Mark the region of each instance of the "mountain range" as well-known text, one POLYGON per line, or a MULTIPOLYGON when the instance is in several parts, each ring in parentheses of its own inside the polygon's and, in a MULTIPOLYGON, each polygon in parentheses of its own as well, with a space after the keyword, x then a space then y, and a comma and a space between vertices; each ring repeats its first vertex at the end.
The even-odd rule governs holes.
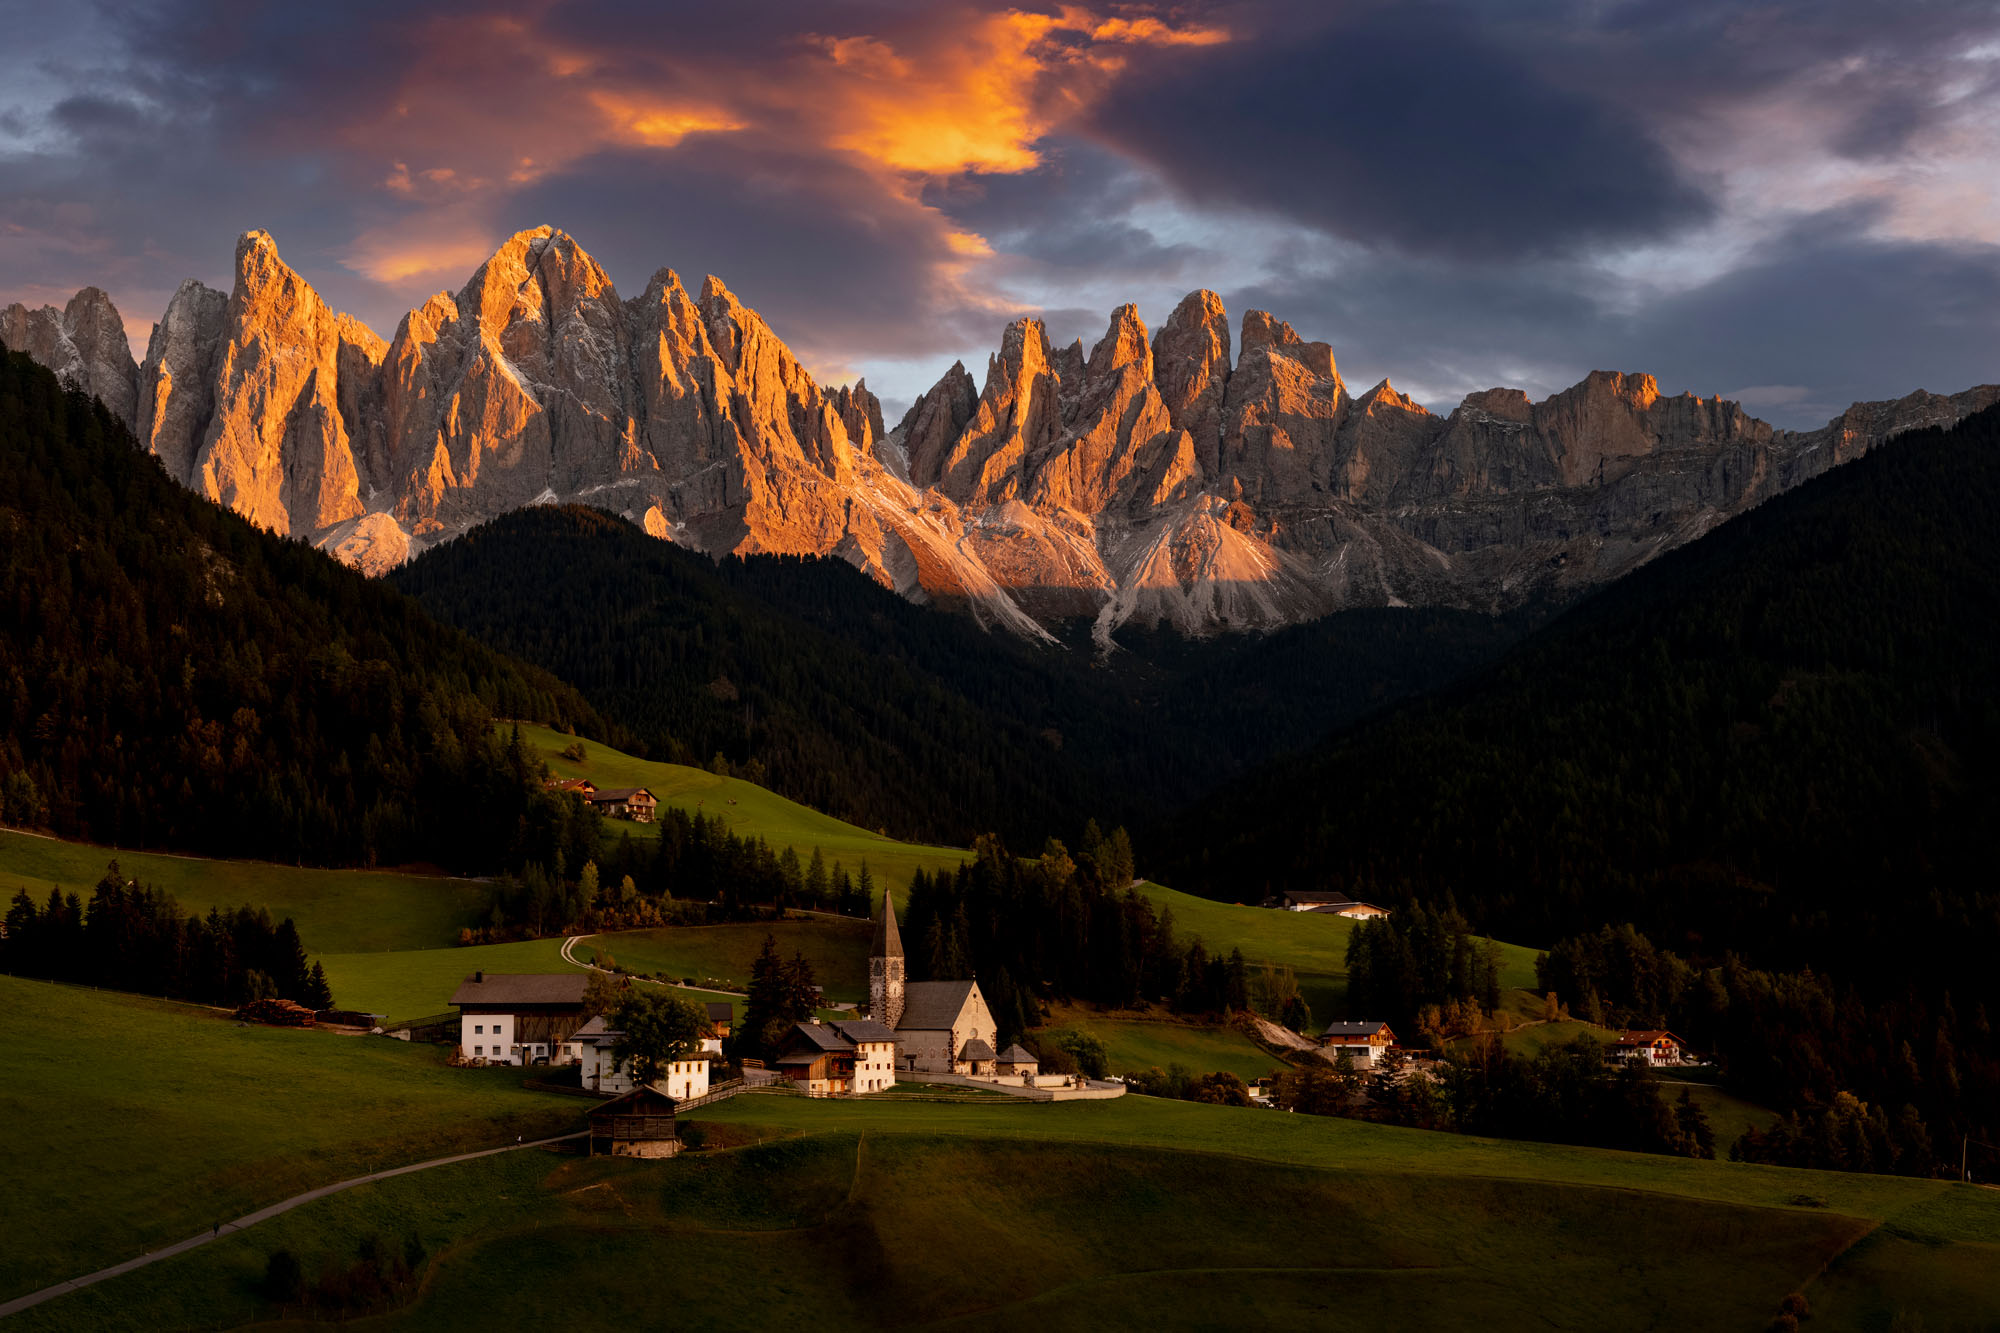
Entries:
POLYGON ((899 593, 1040 639, 1061 623, 1088 619, 1101 645, 1124 623, 1167 623, 1189 633, 1289 625, 1353 607, 1434 606, 1496 613, 1540 599, 1559 603, 1614 579, 1736 514, 1914 427, 1949 424, 2000 399, 2000 385, 1857 405, 1814 432, 1779 430, 1719 398, 1664 397, 1650 375, 1600 372, 1538 403, 1514 388, 1475 393, 1441 417, 1383 383, 1353 396, 1330 349, 1264 311, 1246 311, 1236 333, 1214 292, 1191 292, 1155 334, 1127 304, 1093 348, 1054 346, 1036 318, 1009 323, 980 383, 957 363, 889 430, 867 385, 820 386, 767 324, 711 275, 694 296, 668 268, 638 296, 621 300, 604 269, 566 233, 544 226, 509 238, 457 294, 439 293, 405 317, 389 341, 328 306, 260 230, 240 238, 231 292, 183 282, 135 364, 110 298, 88 287, 63 308, 0 310, 0 339, 101 398, 175 479, 275 532, 300 537, 375 575, 502 513, 537 503, 579 502, 621 513, 654 535, 707 553, 836 555, 899 593))

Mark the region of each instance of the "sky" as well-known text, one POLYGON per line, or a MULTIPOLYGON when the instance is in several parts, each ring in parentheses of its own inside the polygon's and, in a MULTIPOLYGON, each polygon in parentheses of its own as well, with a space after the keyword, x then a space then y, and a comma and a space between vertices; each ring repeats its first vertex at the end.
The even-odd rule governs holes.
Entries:
POLYGON ((828 382, 865 376, 894 417, 958 358, 979 378, 1007 320, 1036 313, 1057 342, 1102 337, 1112 307, 1131 301, 1154 328, 1188 290, 1214 288, 1232 313, 1265 308, 1332 348, 1356 393, 1384 377, 1438 411, 1498 384, 1546 396, 1599 369, 1652 372, 1667 392, 1718 393, 1783 426, 1817 426, 1852 401, 2000 381, 2000 5, 1909 0, 1453 0, 1001 6, 960 0, 770 0, 738 6, 606 0, 492 3, 5 0, 7 43, 0 47, 0 302, 61 303, 84 284, 105 287, 126 317, 135 352, 183 278, 227 288, 236 236, 260 227, 327 300, 389 337, 404 312, 438 290, 456 291, 504 238, 545 222, 573 234, 630 297, 660 268, 719 276, 828 382))

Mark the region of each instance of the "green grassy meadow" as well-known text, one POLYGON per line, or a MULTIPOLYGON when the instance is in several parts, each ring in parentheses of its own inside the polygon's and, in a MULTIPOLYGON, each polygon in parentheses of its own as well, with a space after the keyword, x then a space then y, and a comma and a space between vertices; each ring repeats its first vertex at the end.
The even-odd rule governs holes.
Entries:
POLYGON ((293 917, 308 949, 315 953, 350 953, 432 947, 450 942, 462 927, 480 922, 489 900, 489 887, 474 880, 385 871, 307 869, 261 862, 216 860, 113 849, 0 830, 0 896, 11 898, 16 889, 25 889, 40 904, 53 884, 88 901, 90 892, 114 858, 124 875, 171 892, 186 909, 204 914, 212 907, 232 909, 245 904, 267 908, 275 918, 293 917))
POLYGON ((2000 1200, 1975 1188, 1454 1138, 1351 1122, 1130 1098, 1103 1104, 841 1102, 743 1096, 692 1117, 742 1147, 645 1164, 529 1151, 365 1187, 302 1208, 251 1231, 17 1316, 22 1329, 234 1327, 273 1316, 255 1292, 267 1256, 281 1245, 300 1255, 308 1272, 351 1257, 363 1235, 419 1236, 432 1258, 414 1305, 367 1325, 479 1330, 543 1323, 591 1327, 658 1322, 664 1258, 678 1323, 714 1327, 1017 1327, 1022 1317, 1053 1328, 1236 1326, 1252 1310, 1262 1326, 1525 1329, 1763 1328, 1787 1291, 1807 1292, 1816 1329, 1861 1330, 1920 1315, 1926 1333, 1987 1327, 2000 1282, 2000 1200))
MULTIPOLYGON (((695 767, 637 759, 591 739, 582 739, 587 758, 580 764, 565 758, 559 752, 581 739, 543 727, 522 723, 523 740, 558 776, 587 778, 600 787, 644 786, 664 804, 723 819, 730 830, 740 836, 759 835, 775 848, 794 847, 803 860, 818 846, 830 865, 838 859, 853 875, 865 860, 878 886, 905 887, 915 870, 958 866, 971 857, 968 850, 904 843, 831 817, 741 779, 721 777, 695 767)), ((636 839, 658 837, 656 826, 607 820, 607 836, 614 839, 627 832, 636 839)))
POLYGON ((1065 1006, 1050 1016, 1049 1028, 1081 1030, 1104 1041, 1109 1057, 1109 1072, 1121 1075, 1179 1063, 1199 1074, 1223 1070, 1236 1074, 1247 1082, 1285 1068, 1284 1063, 1266 1052, 1241 1033, 1226 1027, 1197 1025, 1165 1019, 1159 1021, 1101 1016, 1081 1007, 1065 1006))
POLYGON ((0 1297, 12 1296, 125 1259, 309 1188, 403 1163, 569 1130, 579 1119, 578 1101, 523 1089, 521 1071, 450 1069, 440 1048, 380 1039, 237 1025, 221 1012, 114 993, 0 977, 0 1033, 11 1069, 0 1085, 0 1119, 8 1144, 0 1169, 0 1297))
POLYGON ((768 923, 744 923, 609 933, 589 937, 574 950, 576 956, 593 960, 608 951, 620 967, 629 972, 722 983, 724 990, 747 991, 753 965, 767 936, 774 939, 780 956, 788 960, 796 953, 805 955, 829 1000, 855 1002, 867 998, 867 957, 872 938, 872 925, 863 921, 815 917, 768 923))
MULTIPOLYGON (((1322 1024, 1337 1018, 1366 1018, 1375 1016, 1346 1014, 1346 945, 1360 922, 1331 914, 1287 912, 1202 898, 1147 881, 1139 887, 1160 909, 1171 908, 1177 935, 1201 937, 1212 955, 1240 947, 1248 963, 1292 966, 1315 1020, 1322 1024)), ((1535 989, 1534 949, 1501 942, 1501 985, 1510 990, 1535 989)))

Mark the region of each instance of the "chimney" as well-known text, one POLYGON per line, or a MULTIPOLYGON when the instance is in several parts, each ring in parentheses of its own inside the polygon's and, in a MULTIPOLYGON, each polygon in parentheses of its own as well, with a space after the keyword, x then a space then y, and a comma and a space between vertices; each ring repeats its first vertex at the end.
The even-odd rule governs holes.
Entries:
POLYGON ((483 970, 476 971, 473 979, 475 983, 483 983, 484 977, 483 970))

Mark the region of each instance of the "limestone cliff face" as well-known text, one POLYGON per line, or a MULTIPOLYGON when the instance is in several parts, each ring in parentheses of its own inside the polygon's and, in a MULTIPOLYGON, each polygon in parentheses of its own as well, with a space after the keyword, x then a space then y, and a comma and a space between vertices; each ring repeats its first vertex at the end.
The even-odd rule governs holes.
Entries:
POLYGON ((546 226, 509 238, 458 293, 440 293, 409 313, 388 342, 328 307, 260 231, 243 236, 229 294, 186 282, 170 301, 136 369, 110 300, 88 288, 63 309, 0 311, 0 337, 103 398, 175 477, 223 504, 376 573, 511 507, 573 499, 622 513, 657 536, 708 551, 836 554, 896 591, 1035 637, 1053 620, 1090 617, 1103 641, 1125 620, 1170 621, 1193 633, 1281 625, 1346 607, 1421 604, 1492 610, 1594 587, 1910 427, 1949 423, 2000 400, 2000 387, 1856 405, 1817 432, 1777 431, 1722 400, 1663 396, 1650 375, 1600 372, 1540 403, 1504 387, 1474 394, 1440 417, 1383 383, 1351 396, 1328 344, 1308 341, 1268 311, 1246 312, 1233 348, 1228 314, 1214 292, 1192 292, 1152 334, 1132 305, 1118 308, 1094 346, 1054 347, 1038 319, 1010 323, 980 382, 957 363, 889 431, 867 386, 819 386, 772 329, 713 276, 694 295, 666 268, 629 300, 569 235, 546 226))
POLYGON ((52 369, 65 384, 98 397, 129 429, 137 424, 137 375, 122 319, 104 291, 88 286, 77 293, 60 312, 50 305, 32 311, 18 302, 0 310, 0 342, 52 369))

